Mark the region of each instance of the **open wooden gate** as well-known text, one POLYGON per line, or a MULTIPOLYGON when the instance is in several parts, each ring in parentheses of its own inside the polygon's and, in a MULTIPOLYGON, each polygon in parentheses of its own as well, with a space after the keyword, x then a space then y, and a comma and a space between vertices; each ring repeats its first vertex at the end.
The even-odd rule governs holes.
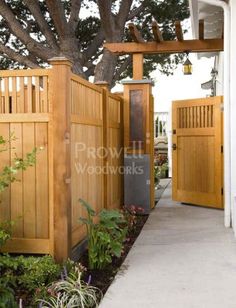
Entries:
POLYGON ((178 101, 174 101, 172 106, 173 136, 173 200, 186 203, 217 208, 223 208, 223 170, 222 115, 221 107, 223 100, 222 96, 206 98, 178 101))

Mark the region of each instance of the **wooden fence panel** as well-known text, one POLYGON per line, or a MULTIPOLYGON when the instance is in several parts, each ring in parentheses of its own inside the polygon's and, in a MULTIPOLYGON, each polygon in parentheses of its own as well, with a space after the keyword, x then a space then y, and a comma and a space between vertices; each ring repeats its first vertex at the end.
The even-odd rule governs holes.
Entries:
POLYGON ((123 166, 123 146, 122 142, 123 138, 122 121, 122 99, 116 95, 108 94, 108 130, 107 147, 109 155, 108 158, 108 166, 110 171, 107 176, 107 207, 110 209, 118 208, 122 205, 122 201, 123 192, 122 194, 123 186, 123 176, 121 166, 123 166))
POLYGON ((52 63, 53 69, 5 71, 0 71, 0 135, 9 140, 14 135, 7 150, 1 153, 0 168, 12 163, 16 155, 20 157, 24 157, 35 148, 43 148, 37 156, 36 164, 17 174, 17 181, 13 183, 1 195, 0 221, 11 219, 15 221, 12 240, 4 247, 4 251, 20 253, 50 253, 55 256, 57 260, 65 259, 72 248, 86 237, 86 229, 78 222, 79 217, 87 215, 85 211, 78 201, 80 197, 89 203, 98 212, 105 207, 110 208, 119 208, 122 203, 122 175, 119 168, 123 163, 123 121, 122 114, 123 102, 120 97, 71 73, 68 61, 57 59, 52 63), (66 249, 59 249, 58 238, 66 232, 66 249), (56 78, 60 69, 67 71, 63 78, 56 78), (109 166, 108 175, 103 167, 109 166), (63 151, 69 146, 70 152, 63 151), (67 112, 59 112, 59 107, 67 112), (64 126, 59 126, 62 121, 64 126), (61 186, 65 188, 63 192, 61 186))
POLYGON ((71 81, 71 153, 71 167, 72 209, 72 246, 75 245, 85 237, 85 229, 78 220, 80 216, 85 216, 86 212, 78 201, 79 197, 87 202, 98 212, 104 207, 104 182, 102 169, 103 165, 103 160, 102 153, 99 152, 103 145, 103 134, 102 95, 102 89, 82 79, 75 75, 73 75, 71 81))
POLYGON ((8 150, 1 153, 0 165, 1 169, 5 166, 14 163, 15 157, 25 158, 35 147, 43 149, 37 156, 37 160, 35 166, 30 167, 26 170, 17 174, 17 181, 11 184, 9 188, 1 194, 0 222, 10 218, 15 222, 13 230, 13 239, 9 241, 4 250, 11 252, 40 253, 50 253, 49 206, 49 164, 48 160, 49 152, 48 144, 49 128, 49 115, 48 86, 49 70, 19 70, 17 71, 1 71, 0 74, 1 79, 0 84, 0 133, 6 140, 10 140, 8 150))

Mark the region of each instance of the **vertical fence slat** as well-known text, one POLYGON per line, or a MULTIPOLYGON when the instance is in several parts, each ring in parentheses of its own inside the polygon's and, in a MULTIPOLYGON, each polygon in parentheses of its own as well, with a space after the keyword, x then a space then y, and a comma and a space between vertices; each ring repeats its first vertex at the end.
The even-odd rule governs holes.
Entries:
POLYGON ((28 113, 32 113, 32 100, 33 102, 32 95, 32 77, 28 77, 27 80, 27 111, 28 113))
MULTIPOLYGON (((23 237, 23 223, 24 219, 23 206, 23 176, 22 171, 19 171, 16 176, 17 181, 11 184, 10 188, 11 198, 11 219, 15 222, 13 230, 13 236, 16 237, 23 237)), ((14 135, 14 139, 11 143, 11 158, 12 164, 17 154, 17 157, 23 157, 22 146, 22 124, 20 123, 12 123, 10 127, 11 133, 15 134, 14 135)))
POLYGON ((17 82, 16 77, 12 77, 12 93, 11 98, 12 96, 12 102, 11 106, 12 110, 11 111, 12 113, 16 113, 18 112, 17 107, 17 82))
POLYGON ((40 82, 39 77, 35 77, 35 88, 34 86, 35 92, 35 111, 36 113, 40 113, 41 111, 40 96, 40 82))
POLYGON ((4 92, 5 96, 4 94, 5 98, 5 113, 9 113, 10 112, 10 108, 9 93, 9 79, 10 78, 6 77, 4 79, 4 92))
POLYGON ((19 104, 18 102, 19 109, 18 109, 19 111, 17 112, 24 113, 25 111, 25 97, 24 82, 24 77, 20 77, 20 81, 19 98, 18 100, 19 104))

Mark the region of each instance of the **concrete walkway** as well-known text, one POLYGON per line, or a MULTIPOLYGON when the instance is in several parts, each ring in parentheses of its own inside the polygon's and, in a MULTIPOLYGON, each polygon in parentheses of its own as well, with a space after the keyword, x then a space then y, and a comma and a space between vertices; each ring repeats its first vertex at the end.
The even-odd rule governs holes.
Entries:
POLYGON ((100 308, 236 308, 236 242, 231 229, 225 229, 223 225, 223 211, 184 205, 170 201, 171 191, 169 186, 164 193, 156 208, 151 214, 145 226, 126 259, 119 273, 103 299, 100 308))

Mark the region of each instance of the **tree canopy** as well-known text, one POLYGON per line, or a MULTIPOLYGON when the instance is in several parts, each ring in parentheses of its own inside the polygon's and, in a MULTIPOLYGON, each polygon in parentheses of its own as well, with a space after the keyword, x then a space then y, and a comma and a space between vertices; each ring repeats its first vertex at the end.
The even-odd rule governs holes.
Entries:
MULTIPOLYGON (((34 68, 47 66, 48 59, 59 56, 65 56, 73 62, 73 71, 87 79, 92 76, 98 81, 106 81, 112 86, 119 80, 131 75, 132 61, 129 55, 119 57, 102 48, 104 42, 113 42, 132 41, 126 26, 128 22, 133 22, 138 26, 145 40, 152 40, 150 28, 153 18, 157 20, 163 33, 163 38, 167 40, 175 38, 174 21, 189 18, 188 0, 89 0, 22 0, 0 0, 0 68, 4 69, 20 67, 27 67, 34 68)), ((170 55, 150 55, 145 58, 144 72, 146 77, 157 67, 164 72, 168 74, 181 59, 181 55, 169 56, 170 55)))

